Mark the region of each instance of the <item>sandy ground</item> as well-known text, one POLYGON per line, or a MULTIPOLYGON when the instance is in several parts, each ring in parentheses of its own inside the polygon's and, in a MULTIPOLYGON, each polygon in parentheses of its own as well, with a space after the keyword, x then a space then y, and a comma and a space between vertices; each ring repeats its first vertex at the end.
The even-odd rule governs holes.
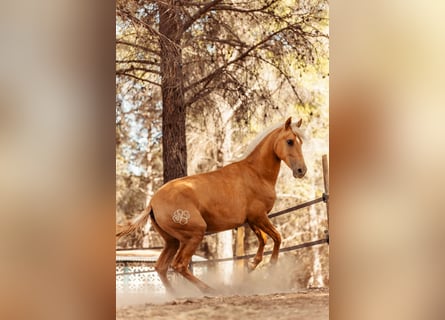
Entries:
POLYGON ((191 319, 195 320, 208 319, 253 319, 257 320, 268 319, 290 319, 297 320, 301 319, 318 320, 329 318, 329 293, 328 289, 308 289, 295 292, 277 293, 272 294, 215 296, 210 296, 176 299, 167 303, 157 304, 150 303, 135 305, 118 307, 116 314, 116 319, 178 319, 182 320, 191 319))

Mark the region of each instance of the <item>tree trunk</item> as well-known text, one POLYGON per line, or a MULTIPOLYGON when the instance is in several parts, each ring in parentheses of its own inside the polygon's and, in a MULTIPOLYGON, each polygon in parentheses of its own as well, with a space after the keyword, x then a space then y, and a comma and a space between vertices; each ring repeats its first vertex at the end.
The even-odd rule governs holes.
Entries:
MULTIPOLYGON (((236 231, 236 239, 235 256, 244 256, 245 254, 245 248, 244 244, 245 238, 245 228, 243 227, 238 227, 236 231)), ((242 259, 236 261, 237 266, 242 270, 244 268, 246 260, 242 259)))
POLYGON ((164 167, 163 170, 164 184, 170 180, 187 175, 187 164, 186 131, 185 125, 186 117, 186 112, 184 102, 184 98, 182 64, 182 53, 180 43, 180 35, 182 26, 180 16, 173 4, 175 1, 170 1, 171 6, 159 1, 159 6, 160 20, 159 24, 161 59, 161 72, 162 78, 161 83, 163 107, 162 105, 163 163, 164 167))

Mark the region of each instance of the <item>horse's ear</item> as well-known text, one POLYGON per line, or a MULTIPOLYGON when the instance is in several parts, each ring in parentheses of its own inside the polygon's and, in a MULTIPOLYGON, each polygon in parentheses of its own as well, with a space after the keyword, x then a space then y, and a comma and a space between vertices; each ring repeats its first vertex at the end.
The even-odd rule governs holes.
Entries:
POLYGON ((291 117, 290 117, 286 120, 285 125, 285 130, 286 130, 290 129, 291 123, 291 117))
POLYGON ((302 123, 302 119, 300 118, 301 119, 297 122, 296 126, 299 128, 300 127, 302 123))

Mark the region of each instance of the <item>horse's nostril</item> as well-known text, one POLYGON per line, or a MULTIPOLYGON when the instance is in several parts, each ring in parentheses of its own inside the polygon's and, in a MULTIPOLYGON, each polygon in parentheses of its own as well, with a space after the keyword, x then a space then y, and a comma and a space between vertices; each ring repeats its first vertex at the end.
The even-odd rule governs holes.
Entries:
POLYGON ((299 172, 297 173, 302 173, 304 171, 300 168, 299 167, 297 171, 299 172))

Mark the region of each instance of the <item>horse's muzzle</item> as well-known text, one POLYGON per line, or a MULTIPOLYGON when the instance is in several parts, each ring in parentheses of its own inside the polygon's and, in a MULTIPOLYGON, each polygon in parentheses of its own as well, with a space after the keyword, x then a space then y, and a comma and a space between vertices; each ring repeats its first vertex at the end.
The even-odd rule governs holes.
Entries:
POLYGON ((299 167, 294 169, 293 172, 293 176, 296 178, 303 178, 306 173, 307 169, 305 166, 303 167, 299 167))

